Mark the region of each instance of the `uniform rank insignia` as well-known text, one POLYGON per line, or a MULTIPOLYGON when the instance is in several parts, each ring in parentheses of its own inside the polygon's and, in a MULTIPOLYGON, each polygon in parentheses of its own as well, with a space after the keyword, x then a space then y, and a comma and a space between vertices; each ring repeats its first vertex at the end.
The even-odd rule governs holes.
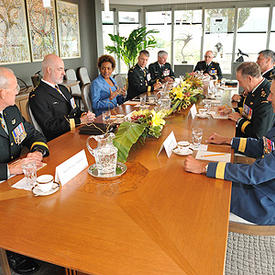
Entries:
POLYGON ((262 97, 266 97, 266 92, 263 90, 262 89, 261 96, 262 97))
POLYGON ((267 154, 271 153, 274 149, 274 142, 267 138, 263 136, 263 146, 264 146, 263 150, 263 154, 267 154))
POLYGON ((242 115, 248 119, 249 120, 251 120, 252 114, 253 113, 252 109, 245 104, 244 103, 242 115))
POLYGON ((70 102, 72 109, 75 109, 76 108, 76 104, 74 99, 73 96, 70 100, 70 102))
POLYGON ((27 134, 24 127, 23 123, 21 122, 12 132, 13 137, 15 142, 17 145, 21 144, 24 139, 26 138, 27 134))
POLYGON ((11 123, 12 121, 12 125, 15 125, 16 123, 16 119, 12 119, 11 123))

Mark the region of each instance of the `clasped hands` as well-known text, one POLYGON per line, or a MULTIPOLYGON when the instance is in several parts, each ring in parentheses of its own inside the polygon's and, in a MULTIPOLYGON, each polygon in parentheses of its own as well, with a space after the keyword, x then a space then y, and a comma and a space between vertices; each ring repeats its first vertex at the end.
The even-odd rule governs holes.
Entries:
MULTIPOLYGON (((197 160, 193 157, 192 156, 188 156, 184 161, 183 166, 185 170, 185 171, 198 174, 206 173, 206 167, 207 163, 199 160, 197 160)), ((217 144, 222 144, 231 145, 231 138, 228 138, 223 136, 216 133, 213 133, 208 139, 206 142, 208 143, 217 144)))
POLYGON ((88 124, 94 121, 95 117, 95 114, 89 111, 87 113, 83 113, 80 119, 82 125, 83 124, 88 124))
POLYGON ((122 89, 117 86, 117 88, 113 93, 110 88, 110 95, 109 99, 111 100, 115 98, 116 96, 120 95, 125 96, 126 94, 126 86, 122 87, 124 88, 122 89))

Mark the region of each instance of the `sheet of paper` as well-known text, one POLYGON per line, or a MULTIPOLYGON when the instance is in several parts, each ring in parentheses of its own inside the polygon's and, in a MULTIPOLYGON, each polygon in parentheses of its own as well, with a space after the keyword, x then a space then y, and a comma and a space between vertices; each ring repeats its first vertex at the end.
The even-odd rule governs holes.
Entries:
POLYGON ((55 176, 55 180, 56 182, 60 182, 63 186, 65 184, 78 174, 87 167, 88 167, 88 163, 86 155, 84 150, 81 150, 81 151, 70 158, 58 166, 56 168, 55 176))
POLYGON ((229 153, 217 152, 207 151, 203 151, 201 150, 197 152, 196 159, 203 160, 213 161, 230 162, 231 158, 231 154, 229 153))
POLYGON ((29 191, 31 191, 32 187, 28 185, 27 186, 26 179, 25 177, 23 178, 16 183, 11 186, 13 188, 19 189, 23 189, 29 191))
MULTIPOLYGON (((208 147, 209 146, 205 144, 201 144, 199 147, 199 150, 197 151, 207 151, 208 147)), ((194 150, 194 145, 192 144, 188 147, 193 150, 194 150)))
POLYGON ((176 139, 174 134, 172 130, 171 133, 169 135, 162 144, 159 151, 157 155, 158 156, 164 147, 166 153, 167 155, 169 159, 172 153, 172 151, 177 145, 176 139))

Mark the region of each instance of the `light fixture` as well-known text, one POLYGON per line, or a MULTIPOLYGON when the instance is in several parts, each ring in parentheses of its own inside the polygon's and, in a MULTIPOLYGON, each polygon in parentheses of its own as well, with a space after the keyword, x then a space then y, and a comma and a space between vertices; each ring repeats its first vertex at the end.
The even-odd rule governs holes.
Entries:
POLYGON ((51 0, 42 0, 43 2, 43 7, 46 8, 51 8, 51 0))

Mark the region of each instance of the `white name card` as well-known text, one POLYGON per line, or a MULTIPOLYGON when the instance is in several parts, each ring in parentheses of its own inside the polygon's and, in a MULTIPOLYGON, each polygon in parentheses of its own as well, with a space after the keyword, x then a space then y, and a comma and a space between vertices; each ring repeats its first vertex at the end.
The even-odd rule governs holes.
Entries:
POLYGON ((172 153, 172 151, 177 145, 177 144, 173 131, 171 131, 171 133, 169 135, 162 144, 159 151, 157 155, 158 156, 162 150, 164 148, 169 159, 172 153))
POLYGON ((65 184, 78 174, 84 169, 88 166, 88 163, 86 155, 84 150, 82 150, 58 166, 56 167, 55 176, 55 180, 56 182, 60 182, 63 186, 65 184))
POLYGON ((190 109, 190 113, 193 120, 194 119, 197 113, 196 105, 194 103, 190 109))

